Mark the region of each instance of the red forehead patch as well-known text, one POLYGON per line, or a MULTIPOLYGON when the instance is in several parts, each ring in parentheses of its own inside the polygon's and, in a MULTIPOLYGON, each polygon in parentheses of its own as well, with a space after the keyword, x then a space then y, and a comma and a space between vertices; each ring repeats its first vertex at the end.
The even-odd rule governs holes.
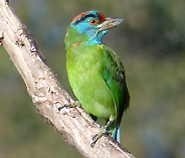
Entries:
POLYGON ((106 18, 105 17, 103 14, 104 13, 98 13, 99 21, 100 23, 104 21, 105 21, 106 18))
POLYGON ((88 12, 83 12, 75 17, 73 19, 71 22, 76 21, 74 20, 78 19, 83 16, 87 13, 89 12, 87 11, 88 12))

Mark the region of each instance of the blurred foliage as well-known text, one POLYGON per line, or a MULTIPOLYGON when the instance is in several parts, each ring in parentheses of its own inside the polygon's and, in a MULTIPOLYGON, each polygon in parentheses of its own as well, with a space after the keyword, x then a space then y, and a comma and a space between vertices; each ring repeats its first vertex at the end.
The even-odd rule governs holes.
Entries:
MULTIPOLYGON (((130 151, 138 158, 185 158, 185 127, 183 121, 185 121, 185 96, 185 28, 185 22, 184 18, 185 12, 185 0, 180 0, 176 1, 172 0, 134 0, 130 1, 114 0, 96 0, 92 1, 82 0, 52 0, 12 0, 11 5, 20 19, 26 26, 36 40, 48 63, 53 70, 57 75, 63 87, 72 95, 67 79, 65 68, 65 52, 63 39, 68 25, 73 17, 84 11, 95 9, 101 11, 107 16, 125 18, 125 22, 109 31, 103 39, 104 43, 112 48, 120 57, 125 65, 127 76, 127 80, 131 95, 131 103, 130 108, 125 115, 122 122, 121 144, 130 151)), ((31 158, 47 158, 52 157, 75 158, 82 157, 75 149, 64 142, 60 135, 47 125, 36 112, 31 100, 26 91, 26 88, 24 83, 3 47, 0 47, 0 99, 1 103, 0 110, 0 157, 7 158, 18 158, 22 157, 31 158)))

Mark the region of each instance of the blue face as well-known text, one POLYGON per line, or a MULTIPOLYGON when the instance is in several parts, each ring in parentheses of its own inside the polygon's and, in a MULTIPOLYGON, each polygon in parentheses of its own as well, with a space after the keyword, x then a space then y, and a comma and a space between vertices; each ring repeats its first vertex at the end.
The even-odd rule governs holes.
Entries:
POLYGON ((89 44, 100 43, 101 45, 101 40, 104 34, 108 32, 108 30, 99 31, 98 28, 97 28, 100 23, 99 17, 98 14, 99 12, 94 10, 92 11, 90 11, 86 14, 78 19, 77 19, 71 23, 71 27, 75 27, 80 34, 84 34, 85 33, 89 37, 89 41, 87 41, 88 46, 89 44))

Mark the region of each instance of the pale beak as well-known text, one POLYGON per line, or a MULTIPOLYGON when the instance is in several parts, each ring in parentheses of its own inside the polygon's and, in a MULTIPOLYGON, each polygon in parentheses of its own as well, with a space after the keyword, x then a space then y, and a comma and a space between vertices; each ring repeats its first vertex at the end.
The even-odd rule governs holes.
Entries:
POLYGON ((106 18, 106 20, 100 24, 98 25, 97 29, 100 31, 106 30, 118 25, 122 22, 124 21, 124 19, 114 18, 106 18))

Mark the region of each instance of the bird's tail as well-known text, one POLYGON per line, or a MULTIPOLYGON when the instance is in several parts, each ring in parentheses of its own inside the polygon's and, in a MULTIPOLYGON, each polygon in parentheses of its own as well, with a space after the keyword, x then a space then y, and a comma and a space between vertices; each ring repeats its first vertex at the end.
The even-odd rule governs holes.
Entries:
POLYGON ((113 131, 112 135, 113 139, 114 139, 120 143, 120 126, 119 123, 113 131))

